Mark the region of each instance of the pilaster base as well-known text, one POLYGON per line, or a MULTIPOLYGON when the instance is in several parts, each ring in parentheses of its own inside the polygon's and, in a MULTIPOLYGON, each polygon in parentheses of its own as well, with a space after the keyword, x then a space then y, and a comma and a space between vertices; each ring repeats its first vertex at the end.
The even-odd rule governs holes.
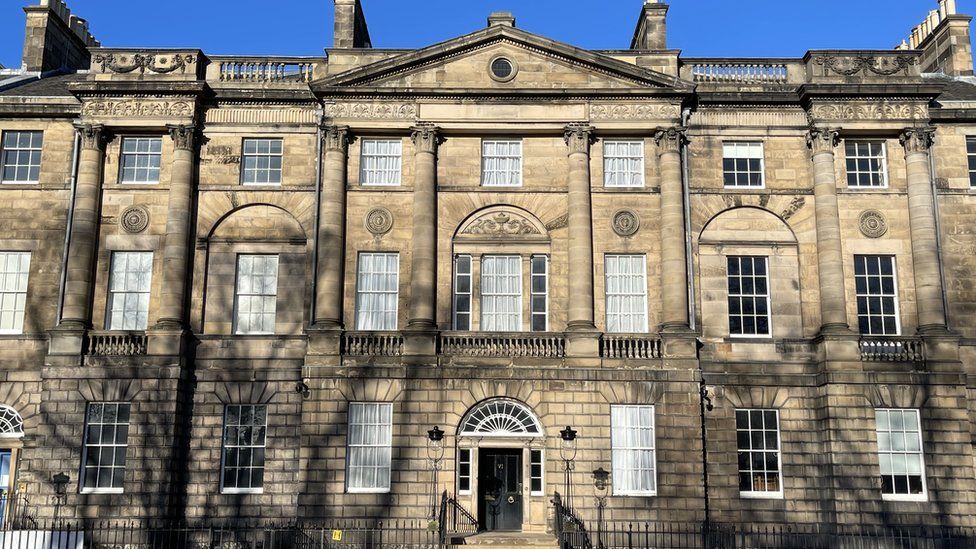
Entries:
POLYGON ((565 333, 566 341, 566 358, 599 358, 600 354, 600 332, 594 329, 592 330, 573 330, 565 333))
POLYGON ((342 332, 341 327, 321 327, 315 326, 307 330, 308 341, 307 344, 307 354, 315 356, 333 356, 337 357, 341 354, 342 332))
POLYGON ((670 329, 666 329, 660 333, 662 344, 662 358, 667 359, 698 359, 699 343, 697 334, 686 327, 681 328, 677 327, 671 327, 670 329))
POLYGON ((919 333, 923 342, 925 358, 927 363, 942 362, 957 363, 961 360, 959 350, 961 341, 959 336, 942 327, 936 328, 920 328, 919 333))
POLYGON ((860 369, 861 358, 860 335, 846 327, 829 327, 825 326, 814 340, 818 347, 818 357, 822 363, 826 364, 826 370, 843 370, 860 369))
POLYGON ((86 331, 84 327, 68 326, 61 326, 54 329, 49 332, 49 355, 61 356, 70 355, 81 356, 84 352, 86 331))
POLYGON ((147 355, 152 356, 183 356, 186 349, 186 337, 189 333, 184 329, 179 327, 171 328, 165 328, 160 325, 147 333, 147 355))
POLYGON ((404 343, 403 346, 403 355, 410 362, 436 363, 438 332, 435 330, 425 330, 409 329, 403 332, 404 343))

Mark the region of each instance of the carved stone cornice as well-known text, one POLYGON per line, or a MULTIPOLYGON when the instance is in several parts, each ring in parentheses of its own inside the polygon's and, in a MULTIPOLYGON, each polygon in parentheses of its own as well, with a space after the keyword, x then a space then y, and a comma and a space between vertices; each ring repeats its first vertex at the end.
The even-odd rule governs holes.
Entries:
POLYGON ((192 151, 194 147, 196 134, 195 127, 188 125, 168 125, 167 127, 174 142, 174 146, 178 150, 192 151))
POLYGON ((322 127, 323 131, 322 137, 325 150, 332 151, 347 152, 348 146, 352 140, 349 126, 337 125, 327 125, 322 127))
POLYGON ((680 127, 671 127, 669 128, 660 130, 656 132, 654 138, 659 150, 659 154, 674 153, 679 153, 682 145, 687 142, 686 132, 688 128, 680 127))
POLYGON ((835 148, 839 143, 840 139, 838 130, 816 127, 811 127, 806 137, 807 145, 811 151, 811 155, 815 155, 823 153, 833 153, 835 148))
POLYGON ((586 123, 574 123, 566 126, 564 133, 564 138, 568 147, 568 154, 570 155, 583 153, 588 155, 590 151, 590 146, 595 142, 594 128, 586 123))
POLYGON ((439 145, 443 142, 443 138, 438 127, 433 124, 422 122, 411 128, 411 138, 416 148, 417 152, 436 154, 439 145))
POLYGON ((933 144, 936 130, 932 127, 921 127, 917 128, 908 128, 903 131, 899 138, 900 142, 904 148, 906 155, 921 153, 927 153, 933 144))
POLYGON ((106 133, 103 126, 90 124, 77 124, 75 126, 80 137, 82 149, 89 150, 94 150, 104 152, 106 141, 106 133))

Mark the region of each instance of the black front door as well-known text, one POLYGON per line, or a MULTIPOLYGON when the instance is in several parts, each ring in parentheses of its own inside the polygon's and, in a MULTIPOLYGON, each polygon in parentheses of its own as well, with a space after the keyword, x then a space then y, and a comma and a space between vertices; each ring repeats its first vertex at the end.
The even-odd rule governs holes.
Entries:
POLYGON ((522 527, 523 513, 522 486, 522 450, 505 450, 483 449, 479 456, 479 521, 487 531, 520 531, 522 527))

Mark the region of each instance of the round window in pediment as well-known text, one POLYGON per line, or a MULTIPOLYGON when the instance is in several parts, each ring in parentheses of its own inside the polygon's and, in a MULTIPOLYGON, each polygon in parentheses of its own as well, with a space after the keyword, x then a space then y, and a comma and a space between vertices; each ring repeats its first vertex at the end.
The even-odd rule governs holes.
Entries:
POLYGON ((496 81, 505 82, 511 81, 516 75, 518 68, 514 61, 506 57, 496 57, 491 62, 489 67, 492 78, 496 80, 496 81))

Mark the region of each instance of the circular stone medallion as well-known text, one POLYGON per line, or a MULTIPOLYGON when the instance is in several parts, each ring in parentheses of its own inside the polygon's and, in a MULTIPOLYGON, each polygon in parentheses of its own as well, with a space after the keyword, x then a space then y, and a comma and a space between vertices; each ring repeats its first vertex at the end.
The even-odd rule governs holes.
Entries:
POLYGON ((123 211, 120 216, 120 225, 125 232, 133 234, 143 232, 148 227, 149 221, 149 214, 147 209, 143 206, 130 206, 123 211))
POLYGON ((368 231, 375 235, 382 235, 387 233, 392 229, 393 223, 393 216, 391 212, 384 208, 374 208, 367 213, 365 219, 365 225, 368 231))
POLYGON ((885 217, 880 211, 874 210, 867 210, 862 212, 859 218, 859 229, 864 235, 870 238, 879 238, 886 234, 888 230, 888 225, 885 217))
POLYGON ((612 223, 613 229, 619 236, 631 236, 637 233, 640 227, 640 220, 636 212, 628 209, 618 211, 614 214, 612 223))

